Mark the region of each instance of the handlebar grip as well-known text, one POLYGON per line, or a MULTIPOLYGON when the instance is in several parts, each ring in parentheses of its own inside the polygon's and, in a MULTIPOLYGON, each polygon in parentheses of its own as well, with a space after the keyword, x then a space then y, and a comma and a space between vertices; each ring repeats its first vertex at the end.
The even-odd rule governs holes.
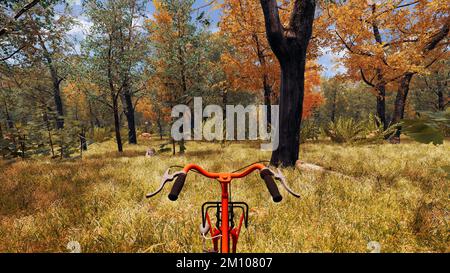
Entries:
POLYGON ((178 175, 176 180, 175 181, 170 193, 169 193, 168 197, 171 201, 175 201, 178 199, 178 195, 179 195, 184 185, 187 174, 183 173, 182 173, 178 175))
POLYGON ((261 179, 262 177, 272 197, 274 202, 280 202, 282 199, 282 197, 275 182, 273 178, 273 175, 271 171, 267 169, 263 169, 260 173, 261 179))

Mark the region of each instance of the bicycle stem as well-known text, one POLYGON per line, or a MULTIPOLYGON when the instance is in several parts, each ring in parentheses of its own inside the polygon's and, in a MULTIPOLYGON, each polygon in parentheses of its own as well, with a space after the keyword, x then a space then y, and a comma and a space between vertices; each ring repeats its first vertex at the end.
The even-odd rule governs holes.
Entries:
POLYGON ((228 209, 229 201, 228 186, 228 182, 221 182, 222 194, 222 208, 221 219, 222 217, 221 226, 221 231, 222 235, 221 239, 222 241, 221 248, 221 252, 224 253, 229 253, 229 213, 228 209))

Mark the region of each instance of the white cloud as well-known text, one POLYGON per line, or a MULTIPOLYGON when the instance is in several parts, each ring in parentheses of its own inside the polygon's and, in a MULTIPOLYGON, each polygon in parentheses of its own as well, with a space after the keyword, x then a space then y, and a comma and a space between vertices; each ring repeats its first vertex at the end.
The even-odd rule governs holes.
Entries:
POLYGON ((339 59, 343 57, 345 53, 344 49, 338 53, 333 52, 330 47, 324 47, 326 48, 321 48, 320 50, 322 54, 319 58, 318 63, 323 66, 324 69, 322 73, 322 76, 327 77, 332 77, 336 75, 337 74, 344 73, 346 72, 346 68, 339 62, 339 59))
POLYGON ((90 27, 92 27, 93 23, 87 18, 83 16, 79 16, 79 17, 74 19, 75 23, 73 27, 67 34, 78 40, 83 40, 89 31, 90 27))
POLYGON ((74 5, 81 6, 83 1, 84 0, 71 0, 67 2, 69 2, 69 4, 70 4, 74 6, 74 5))

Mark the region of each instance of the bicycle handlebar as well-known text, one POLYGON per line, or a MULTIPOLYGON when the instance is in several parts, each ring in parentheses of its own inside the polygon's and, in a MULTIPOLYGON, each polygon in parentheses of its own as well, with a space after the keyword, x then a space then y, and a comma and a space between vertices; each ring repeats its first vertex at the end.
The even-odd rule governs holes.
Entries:
POLYGON ((260 171, 260 175, 263 180, 264 180, 270 194, 271 194, 273 201, 277 203, 281 201, 282 199, 282 197, 276 184, 273 178, 273 173, 268 169, 264 169, 260 171))
POLYGON ((266 186, 274 202, 279 202, 283 199, 274 180, 274 178, 282 183, 281 184, 289 193, 298 198, 300 195, 294 192, 286 185, 284 177, 279 169, 277 174, 261 163, 256 163, 249 166, 241 172, 221 173, 209 172, 195 164, 189 164, 184 167, 182 171, 169 175, 169 170, 166 171, 162 179, 161 185, 159 189, 153 193, 147 195, 147 198, 151 197, 160 192, 166 183, 176 179, 168 197, 172 201, 176 201, 185 183, 186 178, 188 171, 194 170, 206 177, 216 179, 222 182, 229 182, 235 178, 241 178, 246 176, 255 170, 259 170, 261 178, 265 181, 266 186))
POLYGON ((221 173, 209 172, 204 169, 198 165, 194 164, 190 164, 186 165, 183 169, 183 172, 187 174, 189 171, 194 170, 198 171, 198 172, 206 177, 216 179, 220 178, 224 178, 225 176, 229 176, 228 179, 241 178, 247 176, 247 175, 256 170, 261 170, 267 168, 266 166, 260 163, 256 163, 251 165, 242 171, 241 172, 225 173, 221 173))
POLYGON ((194 170, 198 172, 206 177, 210 178, 219 179, 223 181, 230 181, 234 178, 241 178, 247 175, 256 170, 260 171, 261 179, 262 177, 272 197, 274 202, 280 202, 282 199, 282 197, 275 182, 273 178, 273 174, 265 165, 258 163, 251 165, 242 171, 233 173, 219 173, 209 172, 204 169, 198 165, 194 164, 189 164, 184 167, 182 173, 177 178, 174 184, 168 197, 172 201, 176 201, 184 185, 187 174, 189 171, 194 170))
POLYGON ((171 201, 175 201, 178 199, 178 195, 179 195, 184 185, 187 174, 186 173, 183 173, 179 174, 172 188, 168 197, 171 201))

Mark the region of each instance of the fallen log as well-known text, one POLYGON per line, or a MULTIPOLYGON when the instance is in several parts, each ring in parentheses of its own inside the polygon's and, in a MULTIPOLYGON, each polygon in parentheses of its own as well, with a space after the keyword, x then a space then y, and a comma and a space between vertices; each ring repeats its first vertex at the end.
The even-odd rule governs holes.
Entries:
POLYGON ((342 173, 327 169, 321 166, 310 163, 308 163, 304 161, 298 160, 296 163, 296 168, 297 168, 302 171, 310 171, 323 173, 332 174, 343 177, 353 179, 355 179, 356 178, 342 173))

